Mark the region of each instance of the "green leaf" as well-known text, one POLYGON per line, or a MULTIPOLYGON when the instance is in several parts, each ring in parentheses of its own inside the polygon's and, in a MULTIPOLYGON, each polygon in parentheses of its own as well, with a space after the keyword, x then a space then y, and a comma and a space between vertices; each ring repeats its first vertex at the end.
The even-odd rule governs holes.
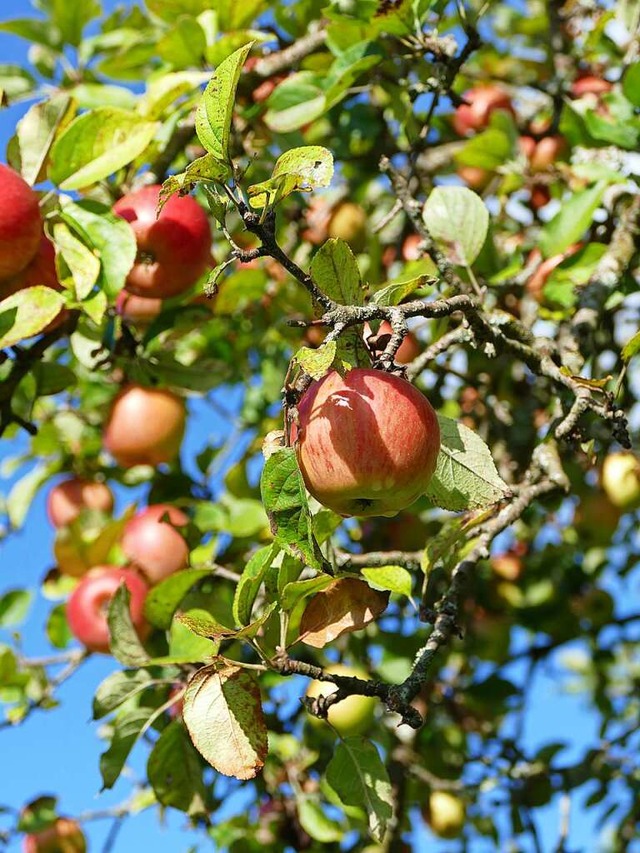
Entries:
MULTIPOLYGON (((12 100, 25 96, 35 90, 37 84, 34 78, 29 72, 18 65, 6 64, 0 64, 0 87, 9 99, 12 100)), ((0 32, 4 29, 7 22, 4 25, 0 22, 0 32)))
POLYGON ((379 567, 365 568, 361 569, 360 573, 374 589, 386 590, 403 596, 410 597, 412 590, 412 575, 408 570, 400 566, 389 565, 379 567))
POLYGON ((225 32, 232 32, 244 28, 253 22, 261 13, 267 5, 266 0, 243 0, 242 4, 234 0, 216 0, 215 8, 220 22, 220 29, 225 32))
POLYGON ((221 624, 212 616, 204 611, 194 614, 190 612, 178 614, 177 619, 191 631, 199 636, 214 640, 227 639, 253 639, 267 621, 276 606, 273 602, 259 617, 241 629, 229 628, 221 624))
POLYGON ((308 71, 302 71, 291 75, 278 85, 268 100, 268 110, 264 117, 265 124, 276 133, 286 133, 296 130, 313 121, 324 113, 326 109, 326 100, 322 85, 322 79, 315 73, 308 71))
POLYGON ((158 130, 158 123, 147 121, 129 111, 113 107, 99 107, 76 118, 56 141, 52 147, 50 177, 52 181, 64 190, 84 188, 104 179, 142 155, 149 145, 158 130))
POLYGON ((69 387, 76 384, 76 376, 72 369, 64 365, 53 362, 46 362, 42 361, 34 365, 31 372, 36 382, 36 390, 37 396, 48 396, 57 394, 69 387))
POLYGON ((201 580, 211 576, 211 571, 207 569, 188 569, 173 574, 151 589, 146 598, 144 608, 145 618, 155 626, 165 630, 169 629, 174 613, 187 593, 201 580))
POLYGON ((188 684, 184 699, 183 718, 194 745, 210 765, 222 774, 244 780, 254 778, 263 766, 268 750, 268 736, 262 709, 259 685, 253 673, 238 666, 215 664, 199 669, 188 684))
POLYGON ((118 671, 111 674, 101 682, 96 691, 93 701, 93 719, 98 720, 117 709, 122 704, 152 684, 152 677, 148 670, 144 669, 118 671))
POLYGON ((425 495, 438 506, 451 511, 462 511, 472 508, 481 508, 492 504, 505 498, 509 493, 508 487, 498 474, 489 449, 483 440, 474 432, 462 424, 452 419, 438 415, 441 437, 441 448, 438 456, 436 469, 425 495))
POLYGON ((326 844, 342 840, 345 833, 345 828, 335 821, 329 818, 323 809, 319 798, 300 793, 296 797, 296 805, 298 817, 301 826, 310 837, 319 842, 326 844))
POLYGON ((83 243, 93 250, 94 255, 100 259, 101 269, 98 284, 110 300, 114 299, 123 287, 127 276, 135 261, 137 250, 136 238, 132 229, 128 222, 112 213, 108 207, 93 201, 84 200, 77 203, 68 203, 61 209, 61 217, 81 238, 83 243))
POLYGON ((187 15, 196 17, 211 7, 211 0, 145 0, 145 4, 148 10, 154 15, 171 24, 181 15, 187 15))
POLYGON ((51 0, 50 4, 51 14, 51 22, 60 33, 64 41, 76 47, 80 44, 85 26, 102 12, 101 4, 96 0, 85 0, 78 4, 71 4, 66 0, 51 0))
POLYGON ((39 285, 16 292, 0 302, 0 349, 14 345, 20 341, 41 333, 59 314, 65 303, 63 296, 51 288, 39 285))
POLYGON ((52 609, 47 620, 46 627, 46 634, 48 639, 52 646, 59 649, 64 649, 69 645, 73 638, 67 619, 66 608, 66 603, 60 603, 52 609))
POLYGON ((371 301, 376 304, 382 306, 394 306, 399 304, 408 296, 419 288, 430 287, 437 283, 437 278, 422 274, 412 279, 392 281, 373 294, 371 301))
POLYGON ((39 463, 14 484, 7 498, 6 507, 12 528, 19 529, 22 525, 39 489, 51 476, 56 469, 56 465, 51 463, 45 464, 39 463))
POLYGON ((322 574, 315 577, 299 581, 293 581, 285 585, 280 596, 280 603, 283 610, 287 612, 291 612, 301 600, 327 588, 334 580, 333 576, 326 574, 322 574))
POLYGON ((327 75, 326 86, 326 109, 329 109, 341 101, 356 81, 364 72, 369 70, 380 62, 383 58, 383 53, 380 47, 373 41, 362 41, 350 47, 338 56, 330 67, 327 75))
POLYGON ((496 128, 490 128, 466 141, 461 149, 455 153, 454 158, 456 163, 461 166, 471 166, 493 171, 512 157, 514 153, 514 146, 509 134, 496 128))
POLYGON ((574 243, 580 240, 593 221, 593 215, 601 203, 606 186, 605 182, 599 182, 592 187, 573 194, 569 199, 564 200, 558 213, 542 228, 539 243, 543 256, 547 258, 560 254, 574 243))
POLYGON ((267 571, 278 551, 278 545, 272 544, 257 551, 248 561, 236 587, 233 604, 233 616, 236 623, 243 626, 248 625, 251 620, 251 611, 262 582, 267 571))
POLYGON ((202 777, 202 766, 198 755, 191 743, 183 726, 177 721, 172 721, 162 732, 150 753, 147 765, 147 775, 157 799, 162 805, 176 808, 194 817, 206 815, 206 793, 202 777))
POLYGON ((100 770, 103 782, 103 790, 112 788, 118 779, 126 761, 133 747, 153 712, 152 708, 133 708, 117 716, 113 724, 113 733, 111 737, 111 742, 108 748, 100 757, 100 770))
POLYGON ((172 73, 167 73, 148 81, 146 91, 141 97, 137 105, 137 111, 147 119, 156 120, 179 99, 187 95, 197 95, 200 91, 199 87, 209 79, 209 74, 191 71, 181 71, 172 73))
POLYGON ((21 624, 25 619, 27 615, 33 599, 33 595, 30 591, 22 589, 14 589, 6 592, 0 598, 0 627, 5 628, 15 626, 21 624))
POLYGON ((236 90, 242 67, 254 42, 252 42, 238 49, 220 64, 206 88, 196 114, 196 130, 198 137, 204 148, 218 160, 229 162, 229 142, 236 90))
POLYGON ((116 591, 109 604, 107 619, 109 630, 111 651, 115 658, 127 666, 141 666, 149 661, 149 656, 143 646, 132 623, 130 608, 130 593, 123 581, 116 591))
POLYGON ((480 253, 488 232, 489 222, 489 214, 485 205, 478 195, 467 188, 459 187, 437 187, 430 193, 423 210, 423 219, 432 237, 442 245, 450 261, 463 266, 471 266, 480 253))
POLYGON ((71 98, 65 93, 57 93, 47 100, 33 105, 22 119, 18 122, 16 130, 20 157, 20 168, 22 176, 31 186, 46 178, 44 167, 47 161, 51 147, 56 137, 71 121, 75 111, 71 98))
POLYGON ((186 16, 182 16, 173 22, 171 28, 157 41, 157 51, 159 57, 177 69, 192 67, 201 64, 204 58, 207 45, 205 33, 201 25, 196 19, 186 16))
POLYGON ((54 241, 71 273, 75 288, 77 300, 83 300, 88 296, 97 282, 101 267, 100 260, 91 250, 75 237, 69 228, 65 223, 57 223, 54 227, 54 241))
POLYGON ((293 357, 292 362, 296 363, 308 374, 315 379, 319 379, 327 373, 335 361, 337 349, 337 341, 330 341, 315 349, 304 347, 297 351, 293 357))
POLYGON ((271 177, 267 180, 249 187, 247 191, 251 205, 255 208, 262 208, 268 205, 274 205, 293 192, 310 192, 316 188, 329 186, 334 172, 333 155, 323 146, 305 146, 292 149, 281 155, 276 162, 271 177))
POLYGON ((393 798, 390 780, 386 769, 373 743, 361 737, 348 737, 338 745, 326 771, 326 781, 346 806, 363 808, 367 814, 370 834, 378 842, 382 842, 389 823, 393 816, 393 798))
POLYGON ((640 61, 637 61, 629 66, 624 73, 622 84, 622 91, 625 97, 636 107, 640 107, 640 61))
POLYGON ((272 455, 266 460, 261 478, 261 489, 263 504, 270 522, 272 532, 279 545, 293 556, 302 560, 310 567, 321 570, 323 559, 313 535, 311 519, 303 479, 298 467, 295 452, 292 448, 283 448, 272 455))
MULTIPOLYGON (((169 632, 169 653, 168 658, 174 663, 200 663, 208 661, 218 654, 220 643, 200 636, 192 632, 187 625, 177 619, 173 619, 169 632)), ((189 616, 195 611, 187 608, 185 615, 189 616)), ((199 616, 202 612, 199 608, 195 608, 199 616)))
POLYGON ((364 292, 361 276, 356 259, 349 245, 344 240, 332 238, 326 241, 315 254, 311 264, 310 271, 315 283, 325 294, 335 301, 343 305, 353 305, 360 306, 364 304, 364 292))
POLYGON ((637 354, 640 350, 640 330, 625 344, 622 350, 622 357, 625 362, 627 362, 637 354))

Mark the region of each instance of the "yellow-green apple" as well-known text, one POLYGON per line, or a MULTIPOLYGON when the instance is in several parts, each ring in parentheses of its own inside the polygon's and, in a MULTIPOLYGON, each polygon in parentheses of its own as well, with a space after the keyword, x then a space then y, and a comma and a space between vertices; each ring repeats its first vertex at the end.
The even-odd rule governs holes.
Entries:
POLYGON ((149 506, 134 516, 125 526, 121 542, 122 549, 127 559, 137 567, 149 583, 153 585, 186 566, 188 561, 189 548, 184 538, 176 528, 187 524, 189 520, 185 513, 175 507, 163 503, 149 506), (162 520, 165 515, 169 521, 162 520))
POLYGON ((329 237, 341 239, 347 242, 355 252, 363 251, 366 241, 366 235, 367 217, 365 211, 359 204, 348 201, 343 201, 334 208, 328 223, 327 232, 329 237))
POLYGON ((104 445, 120 466, 127 468, 142 464, 153 465, 172 461, 179 452, 184 432, 186 416, 184 403, 181 398, 169 391, 131 384, 125 386, 114 399, 104 433, 104 445))
POLYGON ((159 298, 153 298, 135 295, 123 289, 118 295, 115 306, 116 311, 126 323, 135 326, 143 327, 151 324, 161 312, 163 301, 159 298))
POLYGON ((144 637, 149 629, 143 613, 144 603, 148 590, 148 585, 137 572, 129 568, 122 568, 114 566, 99 566, 94 568, 82 578, 68 600, 66 610, 69 627, 73 635, 90 651, 108 653, 110 649, 110 638, 107 617, 110 601, 123 582, 130 592, 130 611, 133 624, 140 637, 144 637))
POLYGON ((622 509, 614 504, 603 491, 593 489, 580 496, 580 502, 576 508, 574 519, 574 524, 580 539, 590 544, 599 545, 609 545, 619 524, 622 513, 622 509))
POLYGON ((78 823, 74 820, 66 818, 58 818, 54 823, 42 830, 28 834, 23 840, 23 853, 86 853, 87 847, 85 837, 78 823))
MULTIPOLYGON (((373 722, 376 703, 376 698, 353 694, 349 696, 342 701, 331 706, 328 712, 327 719, 340 735, 344 737, 361 734, 368 730, 373 722)), ((312 681, 307 690, 306 695, 311 698, 316 698, 334 693, 338 688, 333 682, 312 681)), ((327 674, 352 677, 368 680, 369 676, 364 671, 341 664, 337 664, 326 669, 327 674)), ((319 727, 323 725, 323 720, 313 715, 308 715, 312 724, 319 727)))
POLYGON ((608 454, 604 461, 601 478, 603 489, 611 502, 617 507, 625 511, 635 509, 640 505, 640 460, 633 452, 622 451, 608 454))
POLYGON ((335 370, 310 385, 298 405, 298 423, 292 430, 298 461, 307 489, 320 503, 344 516, 394 515, 412 503, 425 492, 434 472, 440 447, 440 432, 436 414, 424 395, 403 378, 378 370, 355 368, 341 376, 335 370))
POLYGON ((452 839, 459 836, 465 824, 466 811, 464 802, 458 797, 446 791, 433 791, 429 797, 425 818, 433 833, 441 838, 452 839))
POLYGON ((173 195, 166 203, 158 216, 157 209, 161 187, 157 185, 149 185, 120 198, 113 207, 114 213, 128 221, 133 229, 136 237, 138 253, 136 261, 127 278, 126 289, 135 295, 164 299, 180 294, 194 284, 210 265, 211 249, 211 233, 209 221, 205 212, 192 197, 173 195))
POLYGON ((86 480, 73 476, 55 485, 50 491, 47 498, 46 509, 49 520, 55 527, 61 527, 69 524, 77 518, 84 509, 98 510, 105 513, 109 513, 113 510, 114 500, 112 492, 105 483, 86 480))
POLYGON ((0 280, 11 278, 18 274, 30 263, 39 247, 42 230, 42 222, 40 213, 38 196, 20 175, 5 164, 0 163, 0 280))
POLYGON ((510 96, 506 91, 498 86, 491 84, 472 88, 464 93, 463 98, 467 103, 461 104, 457 107, 452 119, 452 125, 455 132, 461 136, 465 136, 472 132, 482 130, 487 127, 492 112, 496 110, 503 110, 513 114, 513 109, 510 96))

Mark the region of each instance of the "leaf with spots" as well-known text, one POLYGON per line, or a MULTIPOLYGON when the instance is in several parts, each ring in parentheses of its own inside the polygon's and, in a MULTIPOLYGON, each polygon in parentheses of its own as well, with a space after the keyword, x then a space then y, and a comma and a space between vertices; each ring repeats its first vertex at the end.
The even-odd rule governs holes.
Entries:
POLYGON ((356 578, 341 578, 334 581, 325 589, 315 594, 305 609, 300 625, 300 641, 315 648, 322 648, 343 634, 360 630, 373 621, 387 608, 389 594, 374 590, 366 583, 356 578))

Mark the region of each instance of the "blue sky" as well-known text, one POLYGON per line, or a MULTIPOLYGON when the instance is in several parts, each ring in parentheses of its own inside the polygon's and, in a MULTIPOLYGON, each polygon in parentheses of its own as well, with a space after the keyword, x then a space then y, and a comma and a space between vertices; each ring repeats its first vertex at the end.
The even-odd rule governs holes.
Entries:
MULTIPOLYGON (((17 808, 42 793, 57 793, 60 797, 60 811, 69 815, 106 808, 121 801, 130 792, 130 779, 121 780, 112 791, 101 794, 98 760, 102 747, 97 726, 90 721, 90 699, 101 680, 116 668, 113 659, 97 655, 59 691, 60 708, 52 712, 35 712, 23 726, 0 732, 1 771, 0 776, 0 804, 17 808)), ((562 694, 552 675, 538 674, 522 736, 525 747, 532 749, 549 741, 566 741, 570 747, 560 756, 566 761, 581 754, 585 744, 596 741, 596 719, 581 698, 562 694)), ((0 594, 18 585, 37 587, 52 562, 53 531, 46 519, 44 509, 45 493, 40 493, 30 510, 24 530, 3 543, 0 567, 0 594)), ((180 853, 198 842, 202 837, 187 830, 185 817, 169 809, 160 825, 156 811, 142 813, 125 821, 114 850, 129 851, 153 847, 155 853, 180 853)), ((194 401, 183 451, 185 460, 192 458, 208 441, 220 441, 231 429, 209 407, 194 401)), ((24 651, 27 657, 51 653, 44 636, 44 624, 51 605, 38 595, 24 629, 24 651)), ((582 793, 574 804, 569 849, 596 851, 593 816, 579 809, 582 793)), ((560 820, 557 801, 540 813, 539 826, 543 851, 554 849, 560 820)), ((6 144, 26 106, 19 105, 0 113, 0 160, 4 160, 6 144)), ((27 44, 20 39, 0 34, 0 56, 3 62, 25 62, 27 44)), ((100 820, 86 826, 92 851, 101 849, 112 822, 100 820)), ((31 9, 26 0, 4 0, 0 14, 5 18, 30 15, 31 9)), ((142 745, 135 750, 130 765, 133 776, 143 777, 148 748, 142 745)), ((14 456, 25 443, 20 436, 14 441, 4 441, 1 456, 14 456)), ((426 835, 419 826, 416 832, 416 849, 429 849, 426 835)), ((131 491, 125 496, 122 490, 117 494, 119 510, 133 499, 131 491)), ((491 848, 479 842, 473 853, 484 853, 491 848)), ((21 848, 17 839, 8 846, 10 853, 21 848)), ((440 842, 437 850, 455 849, 452 845, 440 842)), ((106 10, 116 5, 112 0, 102 0, 106 10)), ((524 673, 515 671, 514 678, 521 679, 524 673)), ((0 642, 8 638, 0 629, 0 642)), ((212 849, 205 841, 199 848, 212 849)))

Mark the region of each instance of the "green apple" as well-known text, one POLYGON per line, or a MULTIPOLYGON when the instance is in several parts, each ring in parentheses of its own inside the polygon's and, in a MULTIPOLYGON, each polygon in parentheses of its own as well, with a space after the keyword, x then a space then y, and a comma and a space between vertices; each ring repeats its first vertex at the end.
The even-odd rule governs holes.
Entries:
MULTIPOLYGON (((373 721, 376 702, 376 698, 359 695, 352 695, 336 704, 331 706, 328 712, 328 720, 341 736, 345 737, 361 734, 368 730, 373 721)), ((311 698, 316 698, 329 695, 337 690, 337 686, 330 682, 312 681, 308 688, 306 695, 311 698)), ((326 669, 327 674, 355 677, 365 680, 369 678, 366 672, 343 665, 335 665, 326 669)), ((313 715, 309 716, 312 725, 322 726, 324 721, 313 715)))
POLYGON ((631 510, 640 507, 640 461, 634 453, 627 451, 622 451, 609 454, 604 461, 602 469, 602 487, 612 503, 623 510, 631 510))

